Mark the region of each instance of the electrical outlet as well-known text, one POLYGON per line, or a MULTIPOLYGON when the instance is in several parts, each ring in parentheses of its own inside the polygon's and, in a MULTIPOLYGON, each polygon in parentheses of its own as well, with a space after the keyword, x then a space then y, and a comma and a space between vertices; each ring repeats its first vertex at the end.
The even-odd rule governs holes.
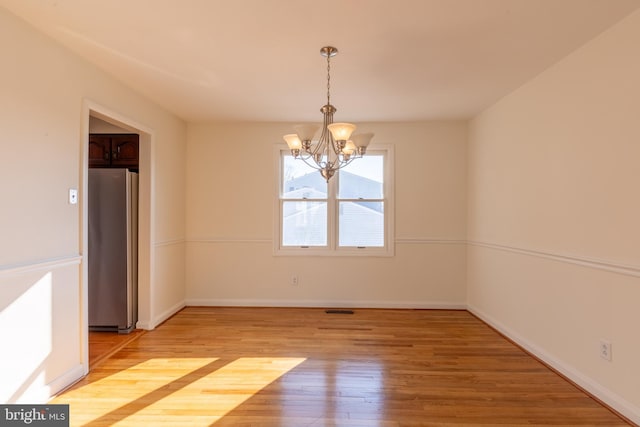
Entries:
POLYGON ((299 284, 299 280, 298 276, 294 274, 294 275, 291 276, 290 283, 293 286, 298 286, 299 284))
POLYGON ((608 361, 612 361, 612 346, 610 342, 605 340, 600 340, 600 357, 608 361))

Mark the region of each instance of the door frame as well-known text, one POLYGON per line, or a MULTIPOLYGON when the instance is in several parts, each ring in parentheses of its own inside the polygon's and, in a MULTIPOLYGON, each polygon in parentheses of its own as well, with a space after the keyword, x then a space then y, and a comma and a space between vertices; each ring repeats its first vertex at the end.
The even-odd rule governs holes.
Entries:
POLYGON ((155 184, 154 171, 154 130, 138 122, 89 99, 83 99, 81 125, 81 157, 80 196, 81 208, 79 221, 80 251, 82 258, 80 283, 81 323, 80 332, 81 336, 82 360, 85 375, 89 372, 88 276, 88 140, 90 128, 90 118, 94 117, 140 135, 139 156, 139 216, 138 239, 138 318, 136 329, 153 329, 153 291, 155 264, 153 237, 155 228, 154 223, 155 214, 154 191, 155 184))

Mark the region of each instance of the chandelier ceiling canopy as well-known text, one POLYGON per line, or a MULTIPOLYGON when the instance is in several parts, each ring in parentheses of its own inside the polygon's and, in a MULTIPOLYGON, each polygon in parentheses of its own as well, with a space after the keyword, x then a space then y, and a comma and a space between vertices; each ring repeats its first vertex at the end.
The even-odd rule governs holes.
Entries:
POLYGON ((331 104, 330 95, 330 59, 339 53, 336 47, 329 46, 321 47, 320 54, 327 58, 327 103, 319 110, 323 115, 323 125, 305 124, 294 126, 296 133, 283 136, 294 158, 302 160, 311 167, 320 171, 321 175, 328 181, 334 175, 335 171, 349 164, 355 159, 363 157, 374 133, 353 134, 357 126, 350 123, 334 123, 333 118, 336 108, 331 104), (320 130, 319 138, 314 138, 320 130))

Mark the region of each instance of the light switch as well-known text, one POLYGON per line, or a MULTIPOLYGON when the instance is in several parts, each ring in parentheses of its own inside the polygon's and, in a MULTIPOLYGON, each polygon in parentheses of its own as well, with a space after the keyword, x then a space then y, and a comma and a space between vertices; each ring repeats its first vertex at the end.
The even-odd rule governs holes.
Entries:
POLYGON ((78 190, 73 188, 69 189, 69 204, 70 204, 74 205, 78 203, 78 190))

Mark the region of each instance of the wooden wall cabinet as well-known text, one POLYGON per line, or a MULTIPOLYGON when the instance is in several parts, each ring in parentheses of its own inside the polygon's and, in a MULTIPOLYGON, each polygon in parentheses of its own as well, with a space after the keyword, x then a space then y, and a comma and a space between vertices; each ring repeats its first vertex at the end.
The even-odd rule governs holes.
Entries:
POLYGON ((139 135, 135 134, 89 134, 89 168, 121 168, 138 169, 139 163, 139 135))

